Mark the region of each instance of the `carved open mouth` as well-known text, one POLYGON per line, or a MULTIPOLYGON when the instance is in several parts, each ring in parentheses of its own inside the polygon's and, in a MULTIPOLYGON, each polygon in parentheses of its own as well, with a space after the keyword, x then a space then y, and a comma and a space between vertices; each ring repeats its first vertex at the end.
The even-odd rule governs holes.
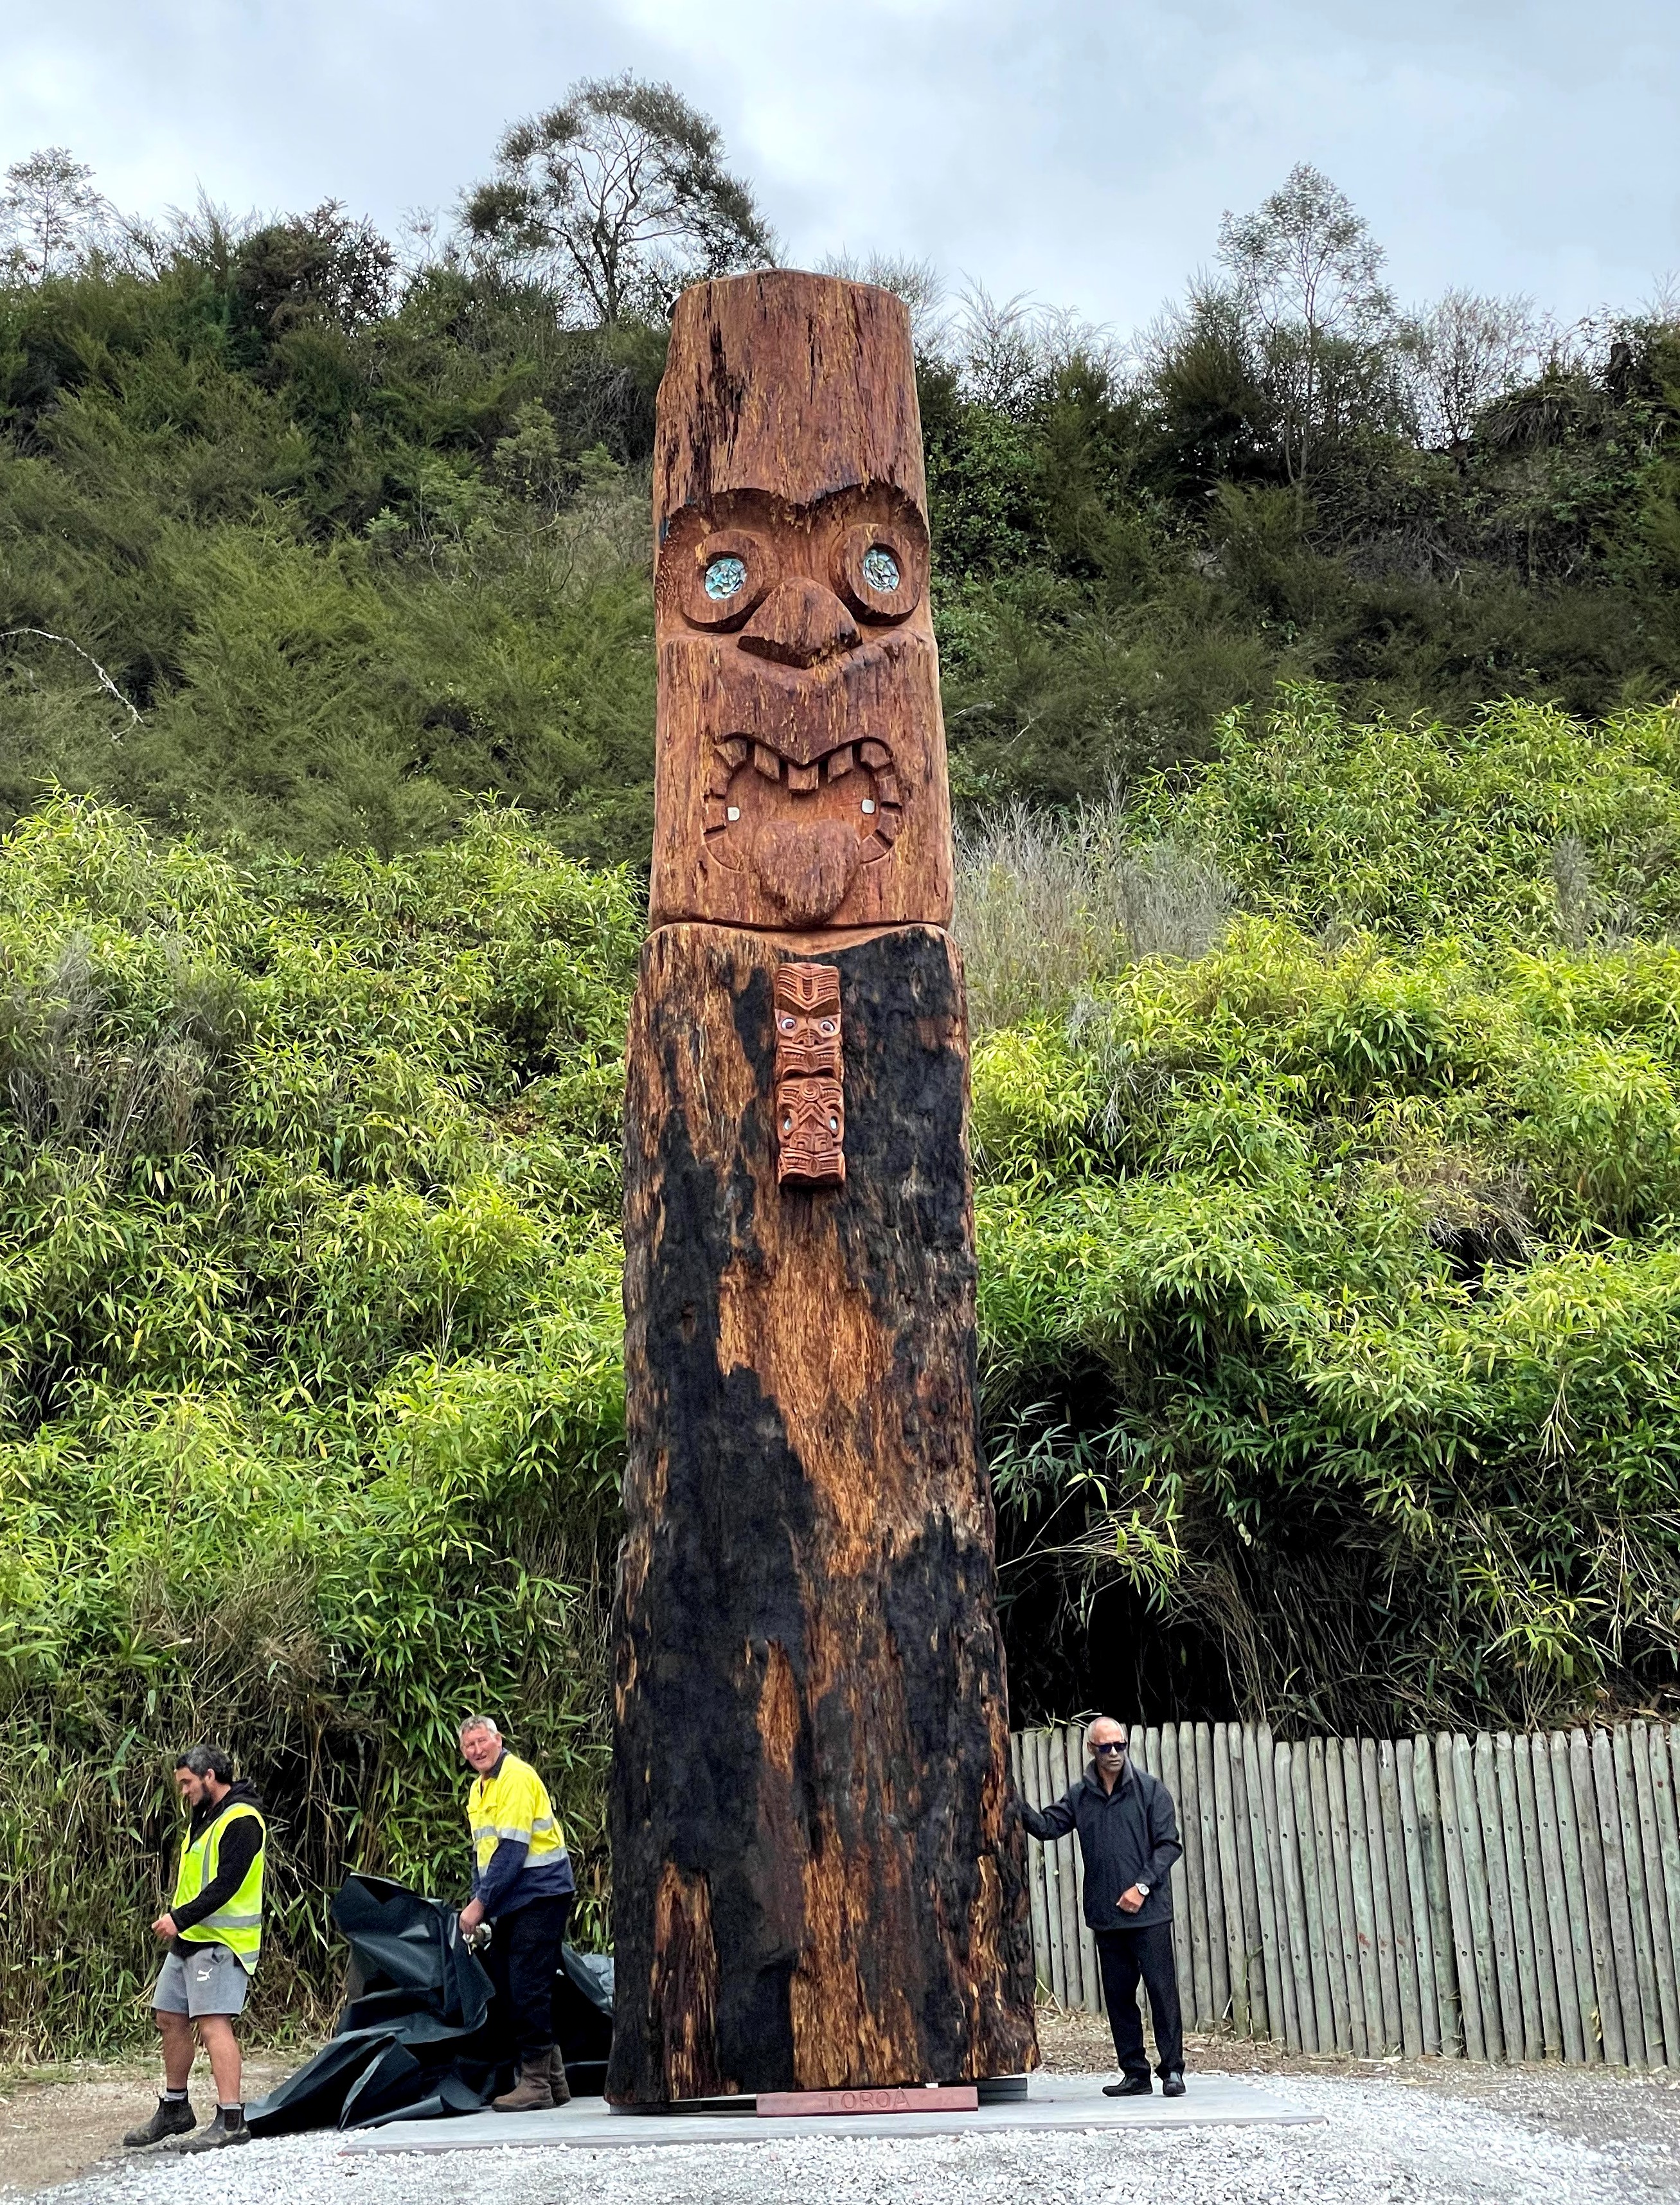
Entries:
POLYGON ((899 830, 902 799, 887 745, 872 738, 841 746, 808 764, 796 764, 763 741, 735 736, 715 745, 706 788, 705 836, 707 853, 726 869, 751 871, 793 923, 812 923, 829 917, 844 900, 860 869, 887 856, 899 830))

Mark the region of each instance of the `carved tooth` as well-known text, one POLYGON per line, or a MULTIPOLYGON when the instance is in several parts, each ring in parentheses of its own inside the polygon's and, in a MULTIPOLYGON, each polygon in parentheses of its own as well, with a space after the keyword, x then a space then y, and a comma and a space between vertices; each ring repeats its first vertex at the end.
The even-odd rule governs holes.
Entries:
POLYGON ((776 752, 763 745, 754 744, 752 754, 752 762, 756 770, 762 776, 772 781, 779 780, 781 762, 776 752))
POLYGON ((790 791, 798 793, 812 793, 817 788, 819 778, 819 769, 817 765, 798 766, 789 763, 787 771, 787 783, 790 791))
POLYGON ((858 754, 864 764, 874 769, 888 766, 891 763, 891 754, 886 746, 876 740, 865 740, 857 746, 858 754))
POLYGON ((709 798, 722 798, 727 794, 732 776, 732 770, 726 762, 720 760, 715 764, 705 784, 705 793, 709 798))
POLYGON ((877 796, 882 803, 895 805, 899 801, 899 786, 893 773, 882 771, 876 775, 875 785, 877 796))
POLYGON ((738 766, 744 762, 748 753, 750 746, 745 738, 733 737, 715 745, 717 752, 733 766, 738 766))
POLYGON ((828 778, 831 782, 843 777, 852 770, 855 761, 852 747, 847 746, 830 754, 827 765, 828 778))

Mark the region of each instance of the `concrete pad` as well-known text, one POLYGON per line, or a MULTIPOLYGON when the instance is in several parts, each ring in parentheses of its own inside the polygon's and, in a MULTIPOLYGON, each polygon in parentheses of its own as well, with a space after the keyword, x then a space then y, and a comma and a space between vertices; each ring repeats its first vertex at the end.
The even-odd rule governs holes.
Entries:
POLYGON ((967 2112, 865 2113, 796 2118, 763 2118, 751 2114, 636 2114, 612 2111, 598 2100, 575 2101, 564 2109, 524 2114, 477 2114, 450 2119, 403 2123, 347 2134, 341 2148, 346 2153, 432 2152, 514 2147, 598 2149, 704 2143, 751 2143, 814 2137, 899 2138, 1018 2131, 1315 2124, 1324 2119, 1244 2082, 1220 2077, 1187 2076, 1184 2097, 1111 2100, 1101 2095, 1101 2075, 1034 2075, 1027 2100, 967 2112))

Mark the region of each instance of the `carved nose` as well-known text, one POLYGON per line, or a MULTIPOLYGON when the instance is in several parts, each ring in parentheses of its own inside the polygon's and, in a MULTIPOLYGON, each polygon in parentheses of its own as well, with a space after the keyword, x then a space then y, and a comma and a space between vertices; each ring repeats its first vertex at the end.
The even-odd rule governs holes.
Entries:
POLYGON ((860 632, 840 599, 831 591, 805 578, 785 581, 765 600, 740 634, 741 648, 785 664, 805 669, 858 645, 860 632))

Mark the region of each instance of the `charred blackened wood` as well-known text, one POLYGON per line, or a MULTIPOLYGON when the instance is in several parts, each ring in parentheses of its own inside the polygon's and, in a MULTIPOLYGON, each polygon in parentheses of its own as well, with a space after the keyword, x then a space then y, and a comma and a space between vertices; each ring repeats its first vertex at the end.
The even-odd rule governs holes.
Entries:
POLYGON ((1035 2065, 1032 1964, 1019 1833, 1007 1816, 1007 1699, 994 1597, 991 1506, 976 1439, 973 1235, 967 1138, 967 1047, 959 963, 949 939, 950 816, 927 582, 928 531, 907 315, 871 288, 780 271, 698 287, 679 301, 660 409, 655 479, 660 698, 652 915, 630 1034, 626 1110, 626 1532, 616 1612, 612 1809, 617 1999, 609 2096, 634 2104, 743 2092, 983 2078, 1035 2065))

